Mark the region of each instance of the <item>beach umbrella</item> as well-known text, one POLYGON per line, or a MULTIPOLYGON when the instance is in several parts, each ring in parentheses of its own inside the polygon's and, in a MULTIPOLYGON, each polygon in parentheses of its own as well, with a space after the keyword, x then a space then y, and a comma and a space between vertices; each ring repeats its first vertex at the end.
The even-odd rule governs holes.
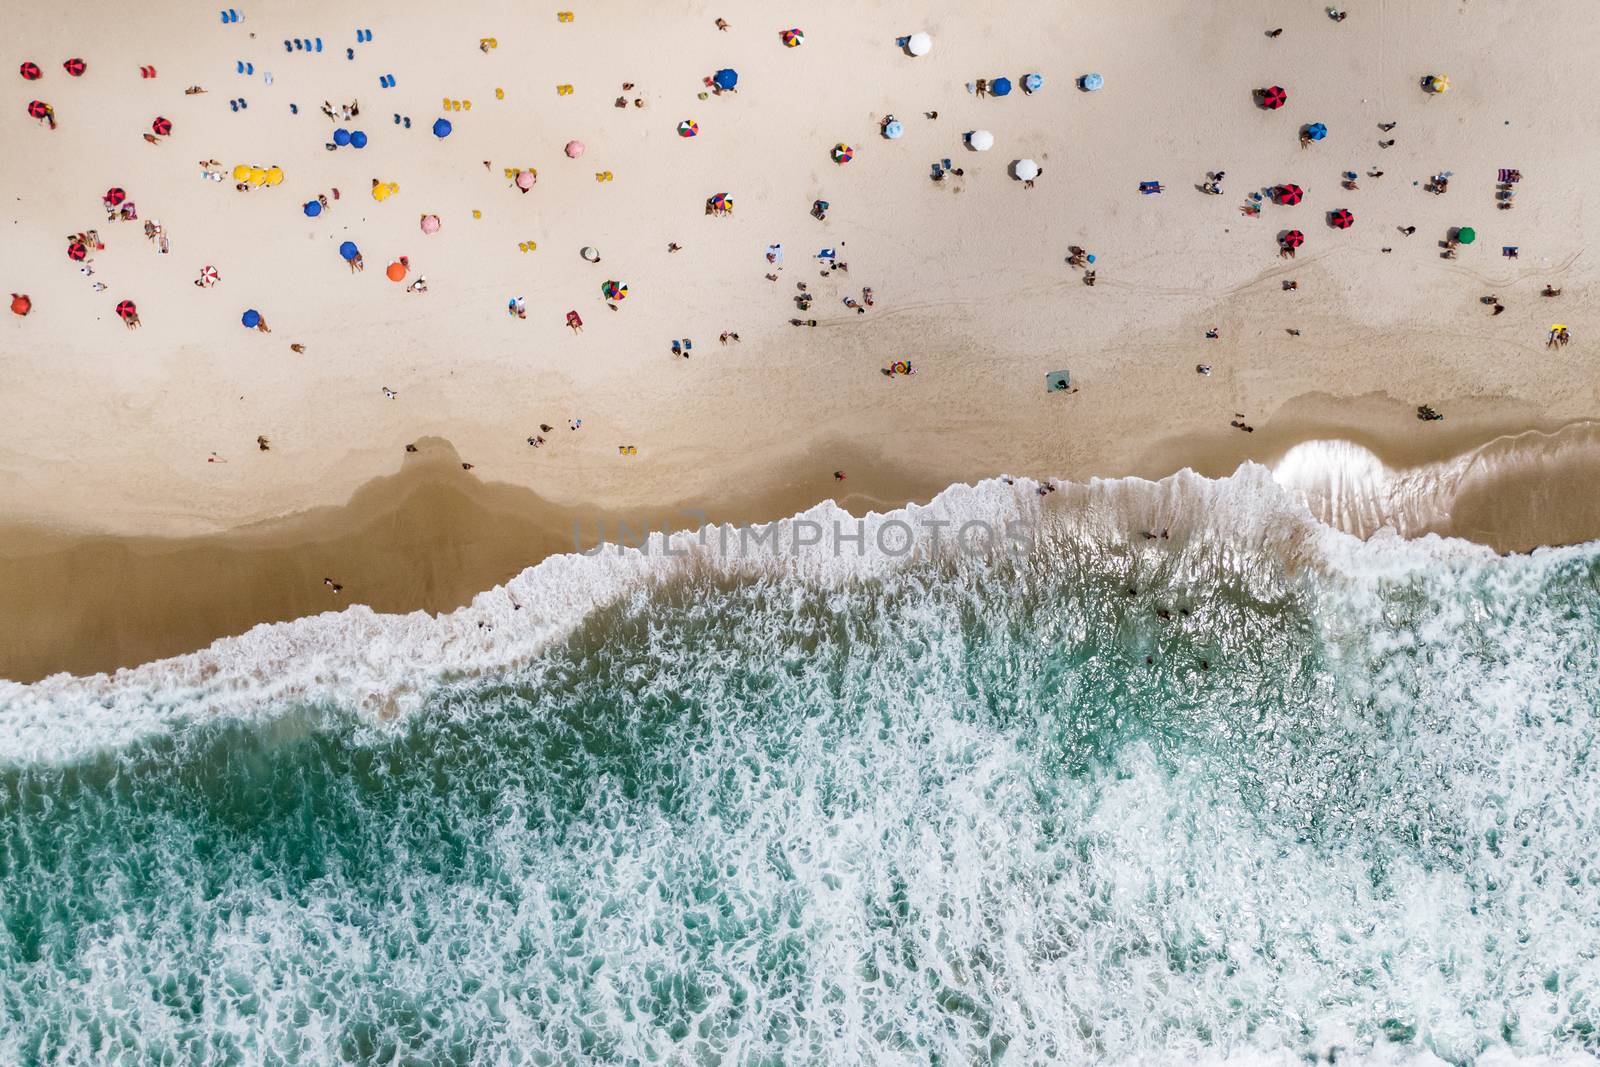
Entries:
POLYGON ((394 183, 381 183, 372 187, 371 194, 373 199, 381 203, 386 200, 398 190, 398 185, 394 183))
POLYGON ((1475 241, 1476 237, 1475 229, 1471 227, 1462 227, 1457 230, 1456 239, 1459 243, 1464 245, 1471 244, 1475 241))
POLYGON ((738 81, 738 73, 729 67, 716 71, 713 77, 713 83, 717 89, 730 90, 736 88, 738 81))
POLYGON ((600 255, 597 250, 591 246, 586 246, 580 250, 580 254, 587 262, 596 263, 600 261, 600 255))
POLYGON ((172 133, 173 125, 171 121, 167 118, 158 116, 152 123, 152 132, 159 136, 167 136, 172 133))
POLYGON ((904 128, 902 123, 897 120, 886 123, 883 129, 883 136, 889 139, 897 139, 903 136, 904 128))
POLYGON ((1319 141, 1323 139, 1327 136, 1327 128, 1325 124, 1320 122, 1309 124, 1305 131, 1307 137, 1313 141, 1319 141))
POLYGON ((1298 185, 1290 184, 1278 185, 1273 191, 1275 199, 1279 204, 1291 206, 1300 203, 1304 194, 1302 189, 1298 185))
POLYGON ((282 183, 285 175, 282 169, 275 165, 265 172, 264 184, 268 186, 276 186, 282 183))
POLYGON ((83 242, 71 242, 66 252, 71 260, 76 261, 84 261, 88 255, 88 248, 83 242))
POLYGON ((334 144, 341 147, 351 144, 351 134, 346 128, 338 128, 333 132, 332 139, 334 144))
POLYGON ((1353 213, 1346 209, 1339 209, 1331 214, 1329 218, 1330 224, 1336 228, 1345 229, 1349 228, 1353 223, 1355 219, 1353 213))
POLYGON ((37 119, 43 119, 47 117, 49 113, 49 105, 43 101, 33 100, 28 104, 27 111, 30 117, 37 119))
POLYGON ((22 78, 31 81, 38 80, 42 75, 41 69, 37 64, 30 61, 24 61, 20 67, 20 73, 22 78))
POLYGON ((844 143, 840 143, 835 145, 831 152, 831 156, 834 161, 841 165, 848 162, 853 158, 854 152, 852 147, 844 143))
POLYGON ((406 265, 398 261, 390 263, 386 269, 386 276, 393 282, 400 282, 406 277, 408 270, 406 265))
POLYGON ((233 178, 236 182, 244 182, 248 180, 250 176, 251 169, 248 165, 240 164, 233 168, 232 174, 233 178))
POLYGON ((264 185, 267 180, 269 172, 266 168, 262 168, 258 166, 252 166, 249 170, 249 174, 248 181, 254 185, 264 185))
POLYGON ((127 320, 136 315, 137 311, 136 305, 131 300, 123 300, 118 303, 115 308, 115 313, 122 319, 127 320))
POLYGON ((32 305, 31 300, 27 295, 17 294, 13 293, 10 307, 13 314, 20 316, 26 316, 31 310, 32 305))
POLYGON ((303 207, 304 214, 308 217, 315 218, 321 214, 322 210, 321 204, 317 200, 312 200, 305 203, 303 207))
POLYGON ((350 145, 357 149, 362 149, 368 144, 368 136, 362 131, 353 131, 350 135, 350 145))
POLYGON ((528 170, 518 171, 515 181, 517 187, 525 191, 532 188, 537 179, 535 172, 528 170))
POLYGON ((994 96, 1001 97, 1008 95, 1012 90, 1012 84, 1009 78, 1001 77, 992 81, 990 85, 990 91, 994 96))
POLYGON ((719 193, 713 195, 708 202, 708 206, 715 210, 731 209, 733 205, 731 197, 725 193, 719 193))
POLYGON ((582 156, 587 149, 583 142, 576 140, 570 140, 565 146, 565 154, 570 158, 576 159, 582 156))
POLYGON ((213 284, 219 280, 220 276, 217 268, 211 265, 205 265, 200 272, 200 278, 204 283, 213 284))
POLYGON ((103 200, 108 204, 114 206, 119 205, 126 200, 126 193, 121 187, 111 187, 104 195, 103 200))
POLYGON ((798 28, 793 28, 781 31, 780 36, 783 44, 787 47, 794 48, 804 43, 804 34, 802 30, 798 28))
POLYGON ((353 241, 345 241, 340 245, 338 250, 341 257, 346 261, 353 261, 359 254, 359 249, 353 241))
POLYGON ((1436 94, 1444 93, 1450 89, 1450 80, 1448 75, 1429 75, 1426 79, 1426 85, 1429 91, 1436 94))
POLYGON ((248 309, 243 314, 241 318, 242 325, 248 328, 255 328, 261 323, 261 315, 256 309, 248 309))
POLYGON ((1102 74, 1092 72, 1083 76, 1080 80, 1080 86, 1086 91, 1093 92, 1098 91, 1103 87, 1104 81, 1102 74))
POLYGON ((614 280, 609 280, 602 285, 602 294, 607 300, 618 301, 625 299, 628 293, 628 285, 614 280))
POLYGON ((907 38, 905 47, 909 54, 915 57, 923 56, 929 53, 932 47, 932 38, 927 32, 917 32, 907 38))
POLYGON ((1035 73, 1031 73, 1024 76, 1023 81, 1023 87, 1026 92, 1035 92, 1042 88, 1043 79, 1041 74, 1035 73))
POLYGON ((86 71, 86 64, 83 59, 74 57, 67 60, 63 63, 64 70, 70 75, 74 77, 79 77, 86 71))
POLYGON ((438 118, 433 125, 432 130, 435 137, 441 139, 448 137, 452 131, 453 127, 449 120, 442 118, 438 118))
POLYGON ((690 118, 680 121, 677 128, 679 136, 685 138, 691 138, 697 136, 699 129, 698 123, 690 118))
POLYGON ((424 234, 432 234, 437 233, 441 225, 439 217, 434 214, 425 214, 420 217, 420 228, 424 234))
POLYGON ((1285 246, 1291 248, 1297 248, 1304 243, 1304 236, 1302 232, 1297 230, 1291 230, 1283 235, 1280 242, 1285 246))
POLYGON ((994 146, 994 137, 990 131, 980 129, 969 133, 967 139, 970 146, 977 151, 987 151, 994 146))
POLYGON ((1018 180, 1027 181, 1035 179, 1041 170, 1033 159, 1021 159, 1015 163, 1013 169, 1015 176, 1018 180))
POLYGON ((1275 85, 1259 91, 1262 106, 1268 109, 1279 109, 1287 103, 1287 92, 1280 86, 1275 85))

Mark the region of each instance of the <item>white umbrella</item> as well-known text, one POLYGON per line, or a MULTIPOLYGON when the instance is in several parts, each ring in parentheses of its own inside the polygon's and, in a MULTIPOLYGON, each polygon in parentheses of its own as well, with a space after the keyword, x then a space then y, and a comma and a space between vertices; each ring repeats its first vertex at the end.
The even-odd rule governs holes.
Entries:
POLYGON ((972 148, 978 151, 986 151, 992 148, 994 144, 994 137, 990 131, 980 129, 968 133, 968 142, 972 148))
POLYGON ((1035 179, 1041 171, 1037 163, 1031 159, 1022 159, 1015 162, 1013 169, 1015 177, 1019 180, 1028 181, 1035 179))
POLYGON ((919 57, 928 54, 932 46, 931 36, 925 32, 919 32, 910 36, 907 40, 906 49, 912 56, 919 57))

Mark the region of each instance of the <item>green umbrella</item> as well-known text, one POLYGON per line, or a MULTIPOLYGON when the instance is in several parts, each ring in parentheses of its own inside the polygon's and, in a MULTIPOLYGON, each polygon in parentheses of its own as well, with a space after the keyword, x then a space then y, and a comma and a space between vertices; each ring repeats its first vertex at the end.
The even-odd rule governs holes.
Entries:
POLYGON ((1475 228, 1469 227, 1463 227, 1458 229, 1457 234, 1457 239, 1459 243, 1464 245, 1474 243, 1476 236, 1475 228))

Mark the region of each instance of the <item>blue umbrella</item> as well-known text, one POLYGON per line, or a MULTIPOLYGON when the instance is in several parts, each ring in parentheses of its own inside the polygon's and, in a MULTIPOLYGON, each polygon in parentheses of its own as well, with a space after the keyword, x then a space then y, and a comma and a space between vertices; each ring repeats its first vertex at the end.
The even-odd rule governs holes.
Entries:
POLYGON ((1327 127, 1322 122, 1317 122, 1310 125, 1306 130, 1306 134, 1312 141, 1319 141, 1323 139, 1327 136, 1327 127))
POLYGON ((344 241, 339 248, 339 253, 344 260, 351 261, 360 253, 354 241, 344 241))
POLYGON ((1041 75, 1037 73, 1026 74, 1023 80, 1023 87, 1025 91, 1030 92, 1038 91, 1042 86, 1043 80, 1041 75))
POLYGON ((736 87, 738 80, 738 75, 736 71, 730 68, 717 70, 713 78, 713 84, 718 88, 724 90, 730 90, 736 87))
POLYGON ((367 135, 362 131, 357 130, 350 135, 350 145, 358 149, 362 149, 367 145, 368 141, 367 135))
POLYGON ((1007 78, 1002 77, 994 80, 991 84, 990 91, 995 96, 1006 96, 1012 91, 1012 82, 1007 78))
POLYGON ((332 139, 335 144, 342 147, 350 144, 351 140, 351 135, 349 131, 343 128, 337 128, 333 134, 332 139))
POLYGON ((903 124, 897 120, 886 124, 883 130, 883 135, 889 139, 899 139, 903 134, 903 124))
POLYGON ((1100 90, 1103 86, 1104 80, 1101 74, 1097 73, 1090 73, 1083 76, 1080 80, 1080 84, 1083 90, 1091 92, 1100 90))
POLYGON ((261 321, 260 313, 254 309, 249 309, 243 313, 241 321, 244 326, 248 328, 254 328, 258 326, 261 321))
POLYGON ((306 216, 314 218, 320 216, 322 209, 320 204, 316 199, 305 203, 303 210, 306 216))
POLYGON ((433 134, 438 138, 442 139, 450 135, 452 131, 452 125, 447 119, 439 118, 434 123, 432 129, 433 134))

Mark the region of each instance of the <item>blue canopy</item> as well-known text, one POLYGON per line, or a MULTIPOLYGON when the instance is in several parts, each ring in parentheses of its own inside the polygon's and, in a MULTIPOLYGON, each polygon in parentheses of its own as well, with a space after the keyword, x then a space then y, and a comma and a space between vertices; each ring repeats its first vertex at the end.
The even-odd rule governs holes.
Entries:
POLYGON ((350 145, 360 150, 365 147, 368 142, 367 136, 364 132, 358 130, 350 134, 350 145))
POLYGON ((305 203, 303 210, 306 216, 314 218, 320 216, 322 209, 320 204, 316 199, 305 203))
POLYGON ((994 80, 991 84, 990 91, 995 96, 1004 96, 1009 94, 1012 89, 1012 82, 1007 78, 1002 77, 994 80))
POLYGON ((1080 84, 1084 90, 1092 92, 1100 90, 1103 86, 1104 80, 1101 74, 1097 73, 1090 73, 1083 76, 1080 80, 1080 84))
POLYGON ((1307 129, 1306 133, 1309 138, 1314 141, 1319 141, 1323 139, 1327 136, 1327 127, 1321 122, 1311 124, 1307 129))
POLYGON ((447 119, 439 118, 434 123, 432 129, 433 134, 438 138, 442 139, 450 135, 452 131, 452 125, 447 119))
POLYGON ((738 73, 730 68, 717 70, 713 78, 714 85, 719 89, 728 90, 735 88, 738 81, 738 73))
POLYGON ((258 326, 261 321, 260 313, 254 309, 249 309, 243 313, 241 321, 244 326, 248 328, 254 328, 258 326))
POLYGON ((1026 91, 1031 92, 1039 90, 1042 86, 1043 80, 1041 75, 1037 73, 1026 74, 1023 80, 1023 86, 1026 91))
POLYGON ((342 147, 350 144, 351 140, 351 134, 346 128, 338 128, 333 132, 332 139, 335 144, 342 147))
POLYGON ((339 253, 344 260, 351 261, 359 255, 359 251, 356 245, 353 241, 344 241, 339 248, 339 253))
POLYGON ((902 123, 898 121, 891 121, 884 126, 883 135, 889 139, 897 139, 901 137, 904 131, 902 123))

